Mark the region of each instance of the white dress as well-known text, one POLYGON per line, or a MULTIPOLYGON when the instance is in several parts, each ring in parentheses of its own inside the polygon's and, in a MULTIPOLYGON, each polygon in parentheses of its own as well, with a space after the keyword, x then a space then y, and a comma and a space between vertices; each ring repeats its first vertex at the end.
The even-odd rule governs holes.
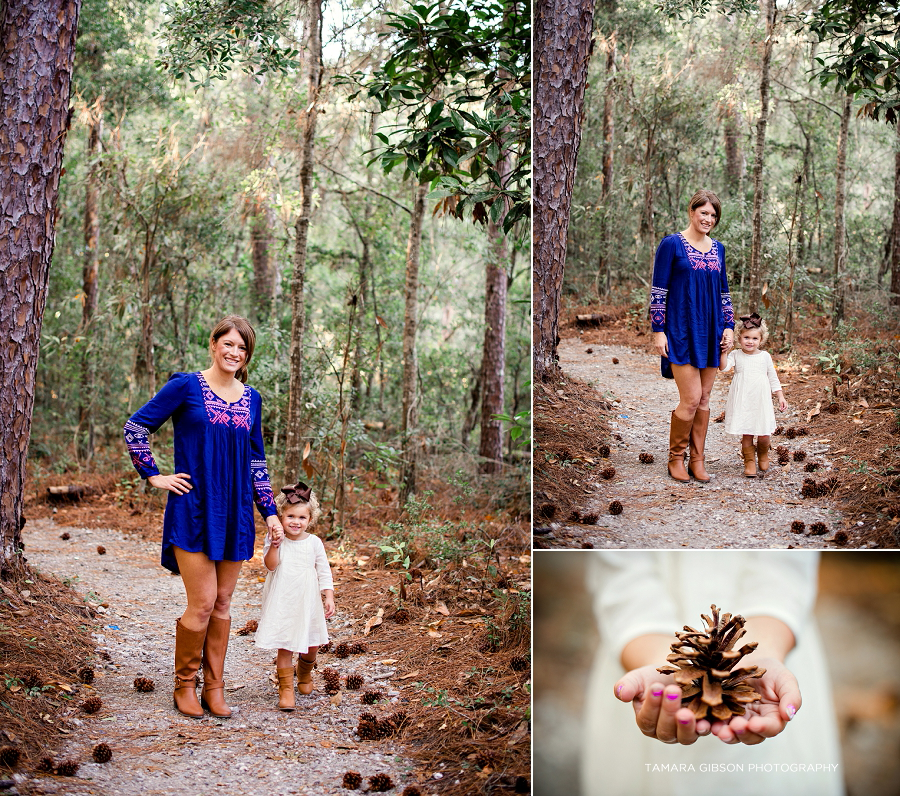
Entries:
POLYGON ((725 409, 725 433, 733 435, 771 435, 776 428, 776 424, 772 398, 772 393, 782 389, 770 355, 765 350, 749 355, 738 349, 734 349, 728 354, 726 371, 734 367, 735 374, 731 383, 725 409))
MULTIPOLYGON (((268 572, 263 590, 261 614, 254 644, 265 649, 286 649, 295 652, 307 652, 309 647, 324 645, 329 639, 320 591, 333 588, 333 579, 322 540, 311 534, 301 540, 291 540, 285 536, 279 550, 279 563, 275 570, 268 572)), ((267 534, 262 556, 270 549, 270 538, 267 534)))
POLYGON ((627 551, 583 553, 592 557, 589 579, 601 637, 586 699, 581 796, 782 796, 841 796, 845 793, 837 727, 825 657, 812 613, 817 587, 818 551, 627 551), (685 625, 702 626, 700 615, 709 612, 711 603, 732 614, 774 617, 788 624, 797 642, 784 663, 798 679, 803 704, 782 733, 755 746, 725 744, 712 735, 699 738, 693 745, 666 744, 643 735, 636 724, 633 707, 614 698, 613 685, 624 673, 619 657, 626 643, 648 632, 670 635, 685 625), (824 766, 818 770, 799 770, 798 764, 824 766))

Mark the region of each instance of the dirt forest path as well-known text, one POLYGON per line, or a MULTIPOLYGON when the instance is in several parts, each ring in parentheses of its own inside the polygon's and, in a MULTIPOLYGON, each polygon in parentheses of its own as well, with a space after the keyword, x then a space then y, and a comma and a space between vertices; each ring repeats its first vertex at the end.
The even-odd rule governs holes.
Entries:
MULTIPOLYGON (((159 545, 110 530, 63 527, 48 519, 29 522, 23 534, 30 566, 74 581, 72 585, 102 614, 97 651, 110 657, 97 666, 93 690, 104 702, 99 714, 78 716, 78 728, 58 757, 74 757, 83 762, 76 778, 38 778, 27 782, 28 793, 89 794, 144 796, 155 794, 343 794, 342 773, 351 769, 367 777, 383 771, 392 777, 397 794, 411 781, 411 762, 402 758, 392 741, 359 743, 354 734, 360 712, 371 709, 342 692, 343 701, 335 705, 322 689, 322 661, 314 677, 316 689, 310 697, 297 696, 298 710, 289 714, 276 710, 277 693, 272 682, 274 652, 256 649, 251 636, 235 634, 248 620, 258 618, 263 582, 245 566, 232 603, 232 633, 226 663, 226 697, 235 712, 229 720, 182 718, 172 707, 172 679, 175 620, 185 605, 181 580, 159 567, 159 545), (113 760, 105 765, 90 762, 92 745, 105 741, 113 750, 113 760), (153 678, 157 687, 150 693, 136 693, 132 682, 138 676, 153 678), (106 555, 97 555, 98 544, 106 547, 106 555), (59 537, 66 531, 71 537, 64 542, 59 537)), ((339 660, 330 654, 323 663, 344 673, 350 669, 365 672, 367 682, 376 681, 391 703, 406 702, 399 687, 389 682, 394 669, 379 662, 387 657, 383 648, 376 653, 339 660)), ((330 634, 339 633, 357 622, 338 604, 338 613, 329 623, 330 634)), ((79 702, 89 689, 83 685, 79 702)))
MULTIPOLYGON (((809 436, 790 440, 783 436, 773 437, 773 464, 764 480, 743 477, 739 443, 724 433, 722 423, 710 422, 706 452, 707 470, 714 476, 709 484, 679 484, 667 476, 666 469, 670 412, 678 401, 675 381, 660 378, 658 357, 647 352, 616 345, 586 344, 577 339, 564 339, 559 346, 560 365, 566 374, 594 386, 614 407, 609 462, 617 472, 612 480, 603 480, 599 473, 587 487, 589 497, 580 511, 598 514, 597 524, 585 525, 560 516, 545 538, 548 547, 643 548, 832 548, 834 532, 842 528, 849 532, 849 547, 855 546, 853 534, 827 499, 802 499, 803 465, 793 461, 786 467, 778 467, 774 447, 782 444, 792 451, 802 449, 822 465, 815 477, 825 475, 831 466, 828 440, 809 436), (809 525, 820 521, 828 527, 826 535, 809 535, 809 525), (790 525, 795 519, 806 523, 806 534, 792 533, 790 525), (623 513, 613 517, 607 508, 614 499, 622 503, 623 513), (653 465, 640 463, 639 454, 646 451, 655 457, 653 465)), ((718 375, 710 403, 712 420, 723 412, 730 376, 718 375)), ((800 424, 805 418, 791 405, 785 413, 776 415, 781 426, 800 424)), ((786 398, 791 402, 790 379, 783 379, 786 398)))

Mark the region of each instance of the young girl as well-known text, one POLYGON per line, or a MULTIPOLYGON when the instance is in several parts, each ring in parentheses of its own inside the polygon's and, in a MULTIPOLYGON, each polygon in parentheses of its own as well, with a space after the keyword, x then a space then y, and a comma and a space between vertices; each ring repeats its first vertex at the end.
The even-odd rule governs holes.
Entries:
POLYGON ((770 437, 776 426, 771 394, 777 397, 780 411, 785 411, 787 404, 770 355, 761 349, 768 339, 767 326, 758 314, 754 313, 748 316, 741 316, 737 325, 739 350, 735 349, 728 353, 722 353, 719 369, 724 372, 734 366, 735 374, 730 387, 725 409, 725 433, 742 436, 742 451, 744 463, 744 476, 749 477, 763 477, 769 468, 768 456, 770 437), (753 435, 757 436, 757 447, 753 441, 753 435))
POLYGON ((301 694, 308 695, 313 689, 311 673, 315 663, 318 648, 329 640, 325 620, 335 614, 335 607, 332 575, 322 541, 308 532, 315 525, 320 513, 317 497, 307 485, 300 483, 284 487, 275 499, 284 531, 270 530, 264 543, 263 560, 268 572, 264 588, 261 616, 255 638, 256 645, 265 649, 277 649, 276 665, 279 684, 279 709, 289 711, 295 708, 293 681, 293 652, 299 653, 296 667, 298 688, 301 694), (320 590, 324 596, 324 610, 319 594, 320 590))

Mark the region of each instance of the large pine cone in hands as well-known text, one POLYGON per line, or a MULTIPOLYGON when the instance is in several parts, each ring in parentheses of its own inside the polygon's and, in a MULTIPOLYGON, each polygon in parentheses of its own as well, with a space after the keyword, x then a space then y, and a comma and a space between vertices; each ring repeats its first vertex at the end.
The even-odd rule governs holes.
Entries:
POLYGON ((712 617, 701 615, 707 630, 701 632, 685 625, 683 631, 675 634, 678 640, 671 647, 671 654, 666 658, 670 665, 656 669, 663 674, 672 674, 682 690, 682 706, 690 708, 697 719, 728 720, 734 715, 743 715, 746 711, 745 705, 760 700, 761 696, 745 681, 763 676, 766 670, 755 666, 735 669, 736 664, 758 646, 757 642, 746 643, 738 650, 734 650, 735 643, 744 636, 745 619, 739 615, 724 614, 720 616, 718 607, 711 605, 712 617))

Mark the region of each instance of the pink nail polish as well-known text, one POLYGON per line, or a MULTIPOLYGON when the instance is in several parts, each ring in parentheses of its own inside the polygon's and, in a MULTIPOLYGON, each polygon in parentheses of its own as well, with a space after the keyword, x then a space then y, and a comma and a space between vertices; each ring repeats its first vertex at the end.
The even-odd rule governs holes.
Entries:
POLYGON ((787 709, 789 720, 793 719, 796 713, 796 709, 793 705, 789 705, 787 709))
POLYGON ((735 729, 734 732, 735 734, 740 735, 744 734, 745 730, 743 729, 735 729))
POLYGON ((616 687, 615 692, 617 696, 619 696, 623 687, 624 687, 624 684, 620 684, 616 687))
POLYGON ((661 689, 659 690, 652 690, 651 693, 653 696, 658 697, 662 695, 663 691, 661 689))
POLYGON ((679 723, 683 725, 687 725, 690 723, 690 719, 679 719, 679 723))
POLYGON ((680 697, 682 696, 678 693, 670 693, 666 695, 669 700, 673 700, 682 698, 680 697))

